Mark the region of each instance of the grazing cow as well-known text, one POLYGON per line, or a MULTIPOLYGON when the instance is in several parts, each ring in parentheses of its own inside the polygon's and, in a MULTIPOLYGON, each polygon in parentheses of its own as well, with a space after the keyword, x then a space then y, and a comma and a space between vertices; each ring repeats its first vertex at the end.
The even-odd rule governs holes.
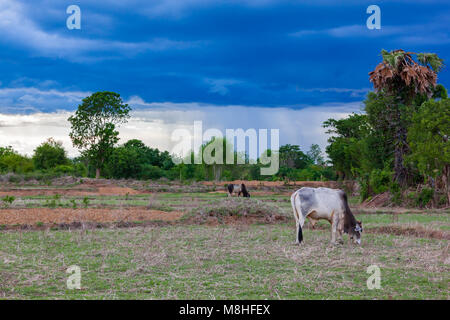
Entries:
POLYGON ((336 244, 336 234, 339 233, 339 242, 342 242, 342 234, 347 233, 352 241, 360 245, 361 241, 362 223, 356 220, 348 205, 346 193, 342 190, 326 188, 314 188, 304 187, 294 192, 291 196, 291 202, 297 227, 296 244, 300 244, 303 240, 302 229, 306 217, 311 221, 313 228, 318 220, 323 219, 328 220, 332 226, 332 236, 331 240, 332 244, 336 244))
POLYGON ((233 192, 238 193, 238 198, 242 192, 244 198, 245 197, 250 197, 250 195, 246 187, 243 183, 239 185, 235 184, 229 184, 227 187, 228 191, 228 195, 229 197, 232 196, 233 192))

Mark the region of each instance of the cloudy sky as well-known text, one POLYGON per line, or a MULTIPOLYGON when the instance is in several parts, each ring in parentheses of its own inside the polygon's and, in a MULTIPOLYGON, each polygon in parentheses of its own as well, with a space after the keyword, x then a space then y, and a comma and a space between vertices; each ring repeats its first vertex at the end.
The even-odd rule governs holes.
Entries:
MULTIPOLYGON (((73 1, 38 0, 34 1, 0 0, 0 145, 11 145, 20 152, 30 153, 40 142, 51 136, 63 141, 72 156, 76 153, 67 137, 69 129, 66 119, 84 97, 96 91, 117 91, 134 109, 132 120, 120 130, 122 140, 140 138, 150 145, 164 149, 170 149, 170 134, 176 128, 192 126, 194 120, 203 120, 205 128, 280 128, 280 143, 298 144, 306 150, 313 142, 325 147, 327 138, 320 123, 331 117, 343 117, 352 112, 360 112, 362 100, 372 87, 367 75, 381 59, 380 50, 404 49, 417 52, 435 52, 448 62, 450 58, 450 2, 434 0, 383 1, 347 0, 340 1, 324 0, 305 1, 281 0, 135 0, 73 1), (73 3, 81 7, 81 30, 70 30, 66 27, 67 7, 73 3), (381 9, 381 30, 370 30, 366 27, 367 7, 376 3, 381 9)), ((448 87, 450 83, 450 71, 444 68, 438 81, 448 87)))

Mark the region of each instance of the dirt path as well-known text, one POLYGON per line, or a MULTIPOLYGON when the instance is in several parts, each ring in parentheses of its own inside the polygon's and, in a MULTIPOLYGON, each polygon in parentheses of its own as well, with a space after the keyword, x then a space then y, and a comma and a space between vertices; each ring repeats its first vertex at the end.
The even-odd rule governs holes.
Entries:
POLYGON ((165 221, 174 221, 180 219, 184 213, 176 211, 166 212, 158 210, 151 210, 143 208, 121 209, 76 209, 60 208, 56 209, 44 208, 31 208, 29 209, 12 209, 0 210, 0 225, 28 224, 45 223, 62 223, 85 222, 110 222, 127 221, 125 222, 140 221, 158 220, 165 221))

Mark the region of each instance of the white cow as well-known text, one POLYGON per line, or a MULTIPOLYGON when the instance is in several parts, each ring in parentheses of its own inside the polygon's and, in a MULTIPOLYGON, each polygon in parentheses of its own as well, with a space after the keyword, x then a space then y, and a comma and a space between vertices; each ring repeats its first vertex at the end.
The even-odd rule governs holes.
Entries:
POLYGON ((351 211, 348 205, 347 196, 344 191, 338 189, 322 188, 314 188, 304 187, 294 192, 291 196, 291 201, 297 228, 296 244, 300 244, 303 239, 302 229, 305 222, 305 218, 309 219, 314 227, 318 220, 323 219, 327 220, 331 223, 332 229, 332 236, 331 240, 332 244, 336 244, 336 235, 339 234, 339 242, 342 242, 342 234, 346 232, 355 243, 360 244, 361 242, 362 222, 356 220, 351 211))

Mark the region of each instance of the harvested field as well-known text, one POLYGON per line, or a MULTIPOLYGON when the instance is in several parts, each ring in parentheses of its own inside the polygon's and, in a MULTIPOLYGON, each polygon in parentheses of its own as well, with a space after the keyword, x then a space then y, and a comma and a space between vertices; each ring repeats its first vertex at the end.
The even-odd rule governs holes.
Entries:
POLYGON ((250 180, 252 181, 244 180, 235 180, 231 181, 222 181, 218 182, 212 181, 203 181, 202 183, 205 185, 219 185, 223 186, 227 184, 239 184, 243 183, 247 186, 252 187, 259 187, 263 186, 268 187, 275 187, 294 186, 299 188, 304 187, 321 187, 336 188, 344 186, 342 185, 353 187, 354 183, 353 181, 346 181, 342 182, 332 181, 287 181, 289 182, 281 181, 264 181, 250 180))
POLYGON ((143 209, 77 209, 59 208, 55 209, 43 208, 34 208, 30 209, 0 210, 0 225, 30 224, 43 223, 62 223, 85 222, 106 222, 129 221, 146 221, 151 220, 174 221, 182 217, 184 213, 175 211, 167 212, 142 208, 143 209))
POLYGON ((391 234, 397 235, 412 236, 422 238, 441 239, 450 240, 450 232, 447 232, 439 230, 433 230, 427 229, 423 227, 418 226, 414 227, 403 226, 384 226, 382 227, 375 227, 367 229, 367 233, 391 234))
POLYGON ((343 245, 330 246, 330 223, 320 220, 313 231, 307 221, 304 230, 304 244, 294 247, 295 226, 289 197, 295 186, 277 186, 249 187, 252 198, 228 197, 221 186, 195 186, 155 184, 145 187, 142 182, 123 181, 105 182, 87 181, 76 185, 34 186, 2 186, 2 195, 12 195, 16 197, 12 203, 0 203, 0 298, 30 299, 34 298, 121 299, 208 299, 212 298, 235 299, 448 299, 450 214, 448 209, 423 210, 417 209, 368 207, 360 206, 356 198, 350 198, 350 205, 364 227, 361 246, 349 245, 345 234, 343 245), (67 290, 65 270, 71 265, 81 266, 82 290, 67 290), (381 268, 382 290, 367 290, 367 267, 374 264, 381 268))
POLYGON ((131 195, 143 193, 138 191, 131 188, 114 186, 105 186, 85 185, 81 185, 74 188, 67 189, 61 188, 12 188, 7 191, 0 191, 0 197, 9 195, 10 196, 20 197, 29 196, 39 196, 37 195, 46 196, 56 195, 73 196, 92 196, 115 195, 131 195))

